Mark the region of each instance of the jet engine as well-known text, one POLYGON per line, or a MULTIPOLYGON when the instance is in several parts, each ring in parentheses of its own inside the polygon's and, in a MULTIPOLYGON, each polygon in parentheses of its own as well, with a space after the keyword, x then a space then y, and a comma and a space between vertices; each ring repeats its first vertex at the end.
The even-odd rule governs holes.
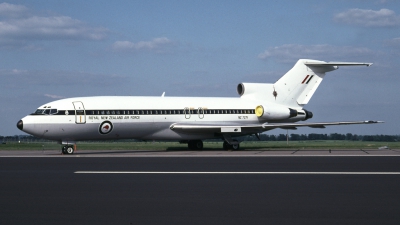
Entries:
POLYGON ((265 98, 265 96, 270 95, 272 94, 274 90, 273 88, 273 84, 265 83, 239 83, 237 87, 237 93, 242 97, 246 96, 250 97, 259 98, 265 98))
POLYGON ((294 117, 296 117, 298 114, 297 110, 289 108, 284 106, 273 104, 269 104, 269 107, 265 107, 262 105, 257 106, 255 110, 255 114, 256 114, 258 118, 268 120, 283 120, 288 119, 294 117))

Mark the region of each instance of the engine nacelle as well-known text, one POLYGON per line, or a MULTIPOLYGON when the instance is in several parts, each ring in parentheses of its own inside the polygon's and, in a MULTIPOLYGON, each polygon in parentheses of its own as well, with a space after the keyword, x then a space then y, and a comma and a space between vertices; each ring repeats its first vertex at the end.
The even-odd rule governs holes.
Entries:
POLYGON ((313 117, 313 113, 307 110, 303 109, 304 110, 299 110, 297 111, 298 113, 297 117, 295 118, 298 122, 300 120, 304 121, 309 119, 313 117))
POLYGON ((260 99, 271 100, 275 97, 273 95, 274 89, 273 84, 265 83, 239 83, 237 87, 237 92, 241 97, 248 98, 260 99))
POLYGON ((288 119, 294 117, 296 117, 298 114, 297 110, 292 109, 284 106, 273 104, 269 104, 269 107, 265 107, 261 105, 257 106, 255 110, 255 114, 256 114, 258 118, 268 120, 283 120, 288 119))

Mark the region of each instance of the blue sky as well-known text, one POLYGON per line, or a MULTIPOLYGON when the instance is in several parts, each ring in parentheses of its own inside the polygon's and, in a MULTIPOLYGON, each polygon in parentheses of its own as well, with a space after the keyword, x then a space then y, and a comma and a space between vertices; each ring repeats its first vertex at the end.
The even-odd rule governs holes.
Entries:
MULTIPOLYGON (((392 0, 349 1, 194 1, 56 1, 37 0, 33 1, 11 1, 0 3, 0 100, 2 104, 0 110, 1 120, 0 135, 24 134, 14 126, 20 118, 32 112, 40 105, 57 99, 69 97, 106 95, 159 96, 165 91, 167 96, 207 96, 236 97, 236 84, 243 82, 257 82, 272 83, 289 70, 300 57, 329 61, 357 61, 375 63, 370 67, 342 68, 328 74, 310 102, 305 108, 315 114, 311 122, 366 120, 385 120, 385 124, 362 126, 341 126, 322 129, 300 129, 293 133, 311 133, 399 134, 399 121, 400 103, 399 99, 400 29, 400 2, 392 0)), ((276 133, 285 133, 279 129, 276 133)))

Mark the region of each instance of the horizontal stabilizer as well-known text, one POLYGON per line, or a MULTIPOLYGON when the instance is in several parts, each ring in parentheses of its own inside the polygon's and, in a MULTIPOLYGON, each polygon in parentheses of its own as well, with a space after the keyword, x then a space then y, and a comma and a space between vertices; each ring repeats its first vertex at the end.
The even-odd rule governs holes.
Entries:
POLYGON ((367 66, 371 66, 373 63, 354 62, 331 62, 313 61, 306 61, 304 64, 308 66, 314 66, 318 67, 329 66, 363 66, 363 65, 367 66))

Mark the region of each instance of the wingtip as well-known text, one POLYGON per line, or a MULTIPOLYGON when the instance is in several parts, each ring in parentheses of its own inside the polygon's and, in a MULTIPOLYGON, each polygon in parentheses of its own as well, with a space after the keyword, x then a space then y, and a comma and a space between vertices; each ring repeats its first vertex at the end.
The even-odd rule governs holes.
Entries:
POLYGON ((365 123, 369 123, 367 124, 374 123, 384 123, 384 121, 377 121, 367 120, 365 121, 363 122, 365 123))

